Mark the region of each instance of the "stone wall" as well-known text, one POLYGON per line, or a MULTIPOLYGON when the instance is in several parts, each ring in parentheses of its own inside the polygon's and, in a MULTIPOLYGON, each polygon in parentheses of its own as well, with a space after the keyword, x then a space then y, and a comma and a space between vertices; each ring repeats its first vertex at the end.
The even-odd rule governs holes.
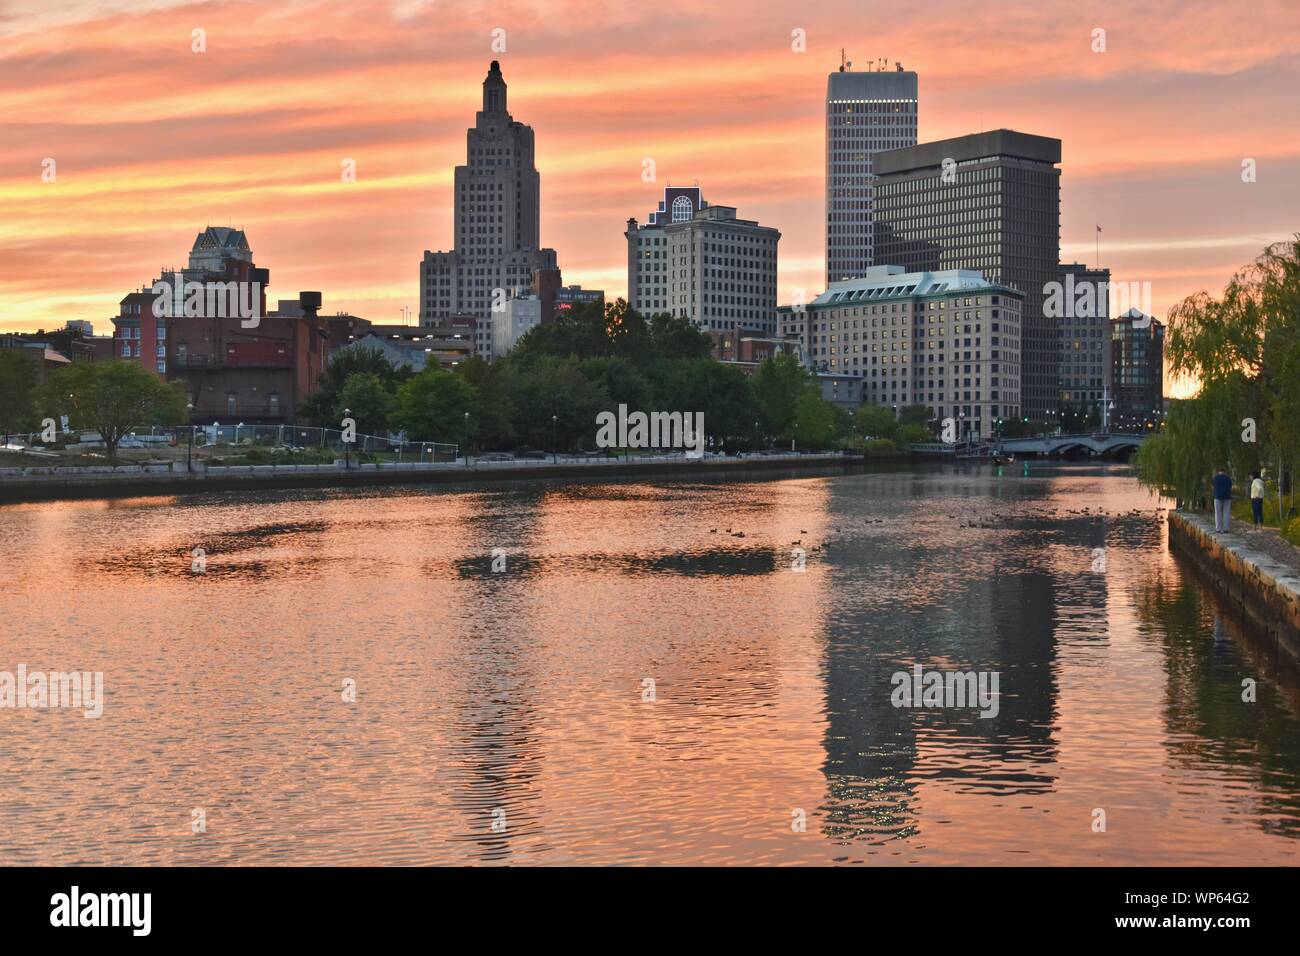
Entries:
POLYGON ((1171 550, 1190 559, 1224 597, 1241 610, 1245 616, 1281 642, 1292 656, 1300 657, 1300 577, 1294 567, 1287 566, 1266 554, 1251 549, 1247 540, 1233 534, 1219 535, 1214 533, 1212 523, 1198 515, 1178 511, 1169 513, 1169 542, 1171 550))

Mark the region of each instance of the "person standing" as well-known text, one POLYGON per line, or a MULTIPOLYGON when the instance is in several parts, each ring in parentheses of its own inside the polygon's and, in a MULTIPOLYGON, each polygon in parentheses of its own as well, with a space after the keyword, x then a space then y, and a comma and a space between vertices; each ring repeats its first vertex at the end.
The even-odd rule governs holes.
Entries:
POLYGON ((1252 511, 1253 524, 1257 527, 1262 527, 1264 523, 1263 512, 1263 506, 1265 494, 1265 486, 1260 473, 1257 469, 1251 473, 1250 499, 1252 511))
POLYGON ((1226 533, 1229 529, 1231 501, 1232 480, 1223 468, 1219 468, 1213 479, 1215 533, 1226 533))

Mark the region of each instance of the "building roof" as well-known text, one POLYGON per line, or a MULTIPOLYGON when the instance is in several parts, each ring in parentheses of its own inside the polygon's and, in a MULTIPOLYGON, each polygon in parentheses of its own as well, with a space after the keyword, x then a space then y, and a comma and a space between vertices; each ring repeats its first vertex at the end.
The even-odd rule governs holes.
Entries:
POLYGON ((917 72, 896 70, 890 71, 845 71, 829 73, 827 87, 827 97, 828 101, 901 100, 916 101, 918 94, 917 72))
POLYGON ((190 252, 198 252, 220 250, 251 252, 244 232, 227 227, 215 226, 208 226, 204 231, 198 234, 190 252))
POLYGON ((933 295, 952 294, 962 291, 997 291, 1023 298, 1023 294, 987 279, 979 271, 958 269, 929 272, 903 272, 901 266, 886 265, 869 267, 863 277, 832 283, 827 290, 815 298, 811 304, 817 307, 933 295))
POLYGON ((951 160, 956 163, 996 156, 1014 158, 1049 164, 1061 163, 1061 140, 1007 129, 999 129, 875 153, 873 157, 873 171, 877 176, 942 166, 944 160, 951 160))

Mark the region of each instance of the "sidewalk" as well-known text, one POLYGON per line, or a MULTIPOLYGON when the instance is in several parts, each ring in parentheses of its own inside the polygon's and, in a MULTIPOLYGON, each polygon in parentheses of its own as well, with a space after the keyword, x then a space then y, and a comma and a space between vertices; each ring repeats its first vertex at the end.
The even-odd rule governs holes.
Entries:
POLYGON ((1292 651, 1300 656, 1300 551, 1281 538, 1275 529, 1256 530, 1248 524, 1232 523, 1228 533, 1215 533, 1212 518, 1193 512, 1175 511, 1169 513, 1170 546, 1186 552, 1228 597, 1269 632, 1284 641, 1292 651))

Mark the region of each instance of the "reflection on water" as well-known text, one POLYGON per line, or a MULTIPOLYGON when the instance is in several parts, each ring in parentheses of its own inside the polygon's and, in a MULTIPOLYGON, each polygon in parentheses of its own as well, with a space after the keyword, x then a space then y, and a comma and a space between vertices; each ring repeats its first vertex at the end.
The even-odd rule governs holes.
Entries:
POLYGON ((0 634, 0 670, 103 670, 107 704, 99 721, 70 710, 0 710, 0 837, 9 863, 1117 863, 1275 863, 1293 860, 1300 829, 1300 687, 1293 665, 1230 616, 1167 550, 1162 506, 1120 469, 1042 466, 1023 472, 922 470, 746 482, 495 486, 462 490, 378 489, 362 494, 310 491, 28 505, 0 509, 5 625, 0 634), (999 710, 894 708, 891 675, 912 668, 999 672, 999 710), (206 550, 206 573, 191 573, 191 550, 206 550), (205 810, 207 832, 191 832, 193 810, 205 810), (1257 701, 1242 702, 1245 679, 1256 681, 1257 701), (795 547, 807 552, 806 572, 793 571, 795 547), (1106 832, 1093 832, 1094 810, 1105 810, 1106 832))

